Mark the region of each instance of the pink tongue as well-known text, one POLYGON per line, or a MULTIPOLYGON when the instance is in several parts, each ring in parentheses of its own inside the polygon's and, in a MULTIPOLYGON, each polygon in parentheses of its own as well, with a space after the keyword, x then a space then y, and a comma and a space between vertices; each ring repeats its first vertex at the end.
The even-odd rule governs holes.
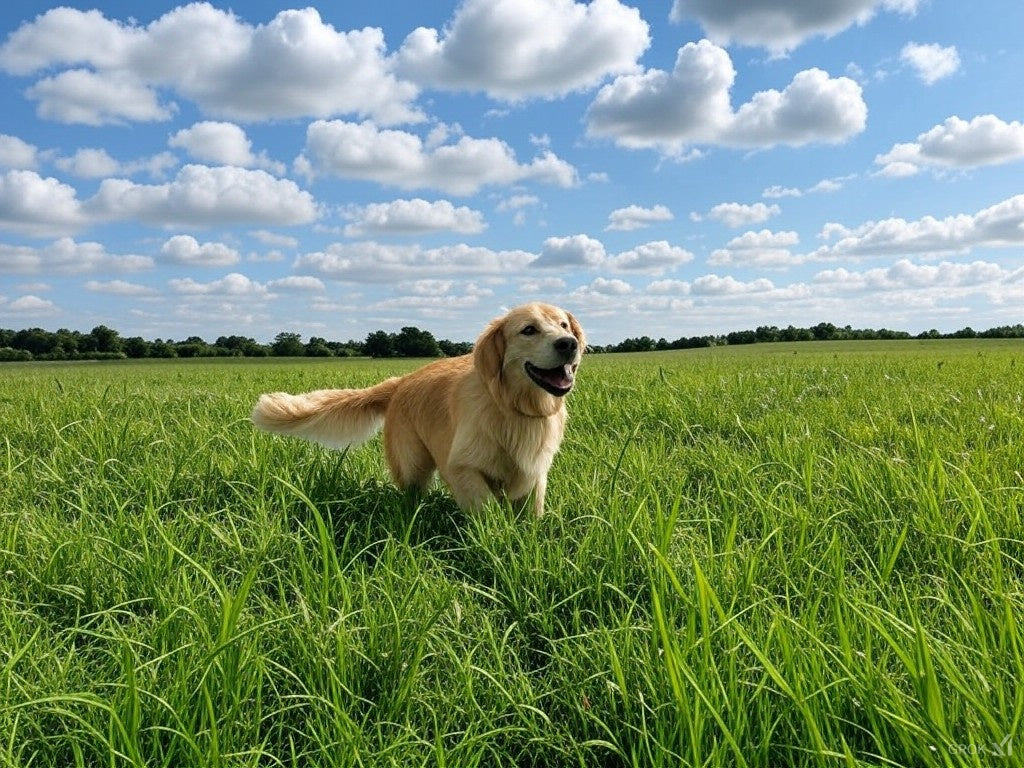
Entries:
POLYGON ((566 373, 564 368, 560 368, 548 371, 544 371, 543 378, 549 383, 558 388, 563 389, 569 388, 572 384, 572 379, 566 373))

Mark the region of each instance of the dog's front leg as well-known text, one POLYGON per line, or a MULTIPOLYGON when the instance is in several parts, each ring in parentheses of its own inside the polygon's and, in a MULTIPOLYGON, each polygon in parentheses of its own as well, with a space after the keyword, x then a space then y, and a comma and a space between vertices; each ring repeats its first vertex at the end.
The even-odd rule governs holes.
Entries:
POLYGON ((464 510, 474 512, 480 510, 494 494, 492 487, 487 478, 478 468, 466 465, 451 465, 443 475, 444 480, 448 485, 457 504, 464 510))

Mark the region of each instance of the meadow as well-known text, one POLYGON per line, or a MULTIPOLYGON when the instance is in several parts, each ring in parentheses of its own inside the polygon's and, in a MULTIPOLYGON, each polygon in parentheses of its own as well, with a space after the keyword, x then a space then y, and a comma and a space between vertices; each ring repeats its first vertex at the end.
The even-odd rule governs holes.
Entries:
POLYGON ((570 427, 549 479, 548 515, 538 521, 493 504, 479 516, 462 515, 440 486, 410 510, 388 482, 378 440, 344 454, 254 431, 247 416, 259 392, 367 385, 421 363, 359 360, 220 360, 0 365, 0 766, 1024 766, 1024 343, 973 340, 775 344, 586 358, 570 401, 570 427))

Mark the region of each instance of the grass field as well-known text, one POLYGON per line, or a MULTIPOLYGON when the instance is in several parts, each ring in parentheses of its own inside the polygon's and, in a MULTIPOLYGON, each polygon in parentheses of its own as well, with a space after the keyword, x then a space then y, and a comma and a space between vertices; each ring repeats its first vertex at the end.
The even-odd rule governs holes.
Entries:
POLYGON ((932 766, 1024 765, 1024 346, 1017 341, 778 344, 641 355, 593 356, 584 360, 565 442, 551 474, 546 518, 518 518, 496 504, 477 517, 463 516, 439 487, 410 515, 389 484, 378 440, 345 455, 253 431, 246 418, 258 392, 366 385, 419 363, 363 361, 219 361, 4 365, 0 373, 0 766, 932 766))

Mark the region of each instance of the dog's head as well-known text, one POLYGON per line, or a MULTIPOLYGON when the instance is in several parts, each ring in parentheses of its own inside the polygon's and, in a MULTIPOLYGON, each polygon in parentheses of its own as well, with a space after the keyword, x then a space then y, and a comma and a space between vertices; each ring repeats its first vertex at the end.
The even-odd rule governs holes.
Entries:
POLYGON ((571 391, 586 342, 582 328, 571 314, 557 307, 541 303, 530 303, 516 308, 491 322, 474 345, 474 365, 485 381, 495 399, 528 416, 548 416, 562 408, 562 398, 571 391))

